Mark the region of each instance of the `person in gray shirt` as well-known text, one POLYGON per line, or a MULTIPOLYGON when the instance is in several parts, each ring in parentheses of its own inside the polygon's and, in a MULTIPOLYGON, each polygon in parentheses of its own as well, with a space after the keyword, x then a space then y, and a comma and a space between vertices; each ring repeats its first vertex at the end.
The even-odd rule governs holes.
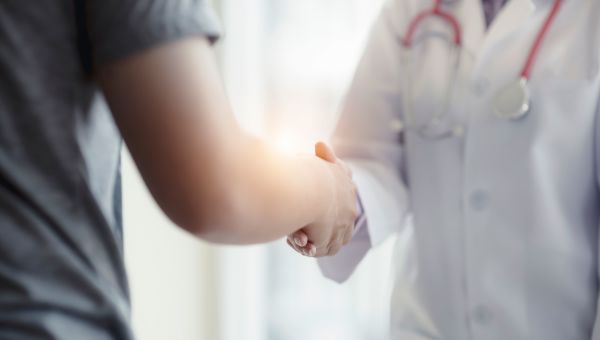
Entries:
POLYGON ((218 37, 217 19, 204 0, 4 0, 0 2, 0 339, 132 339, 128 288, 122 255, 119 160, 122 135, 145 181, 160 207, 177 225, 199 237, 216 243, 243 244, 271 241, 302 229, 310 239, 305 256, 333 255, 350 238, 356 213, 355 188, 347 168, 333 157, 327 161, 314 157, 285 157, 273 151, 269 145, 243 132, 236 123, 225 95, 210 46, 218 37), (112 113, 95 109, 106 98, 112 113))

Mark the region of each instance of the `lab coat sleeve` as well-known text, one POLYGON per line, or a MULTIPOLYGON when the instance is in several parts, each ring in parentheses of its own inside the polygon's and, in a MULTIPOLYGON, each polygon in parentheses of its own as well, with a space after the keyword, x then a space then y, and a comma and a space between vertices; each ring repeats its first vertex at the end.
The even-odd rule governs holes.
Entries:
POLYGON ((400 77, 402 73, 398 28, 400 20, 397 13, 403 13, 399 7, 400 1, 390 1, 384 7, 381 14, 373 27, 367 46, 347 95, 333 139, 333 145, 339 157, 350 164, 366 216, 365 225, 357 225, 357 231, 350 243, 341 250, 336 256, 320 259, 319 266, 325 276, 338 282, 343 282, 349 277, 371 247, 377 246, 403 225, 408 211, 408 194, 403 178, 404 169, 402 136, 400 130, 402 105, 400 77))

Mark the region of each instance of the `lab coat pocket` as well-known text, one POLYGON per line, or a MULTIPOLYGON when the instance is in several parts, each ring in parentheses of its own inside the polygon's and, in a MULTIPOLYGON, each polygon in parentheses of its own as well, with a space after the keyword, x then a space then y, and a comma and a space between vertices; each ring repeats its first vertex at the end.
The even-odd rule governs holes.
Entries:
POLYGON ((531 112, 524 122, 523 129, 523 138, 529 141, 529 151, 532 160, 536 160, 540 167, 539 171, 545 171, 549 169, 541 169, 547 166, 550 159, 556 160, 561 166, 552 171, 567 172, 570 164, 576 164, 583 159, 594 159, 591 153, 594 133, 594 123, 598 104, 597 97, 598 90, 597 82, 592 82, 587 79, 571 79, 552 77, 544 80, 532 82, 531 112))
POLYGON ((537 84, 533 81, 531 86, 532 92, 531 105, 533 113, 541 115, 547 118, 566 120, 563 122, 571 125, 581 119, 587 119, 595 114, 597 92, 595 83, 586 78, 578 79, 573 79, 558 77, 547 77, 549 78, 539 80, 537 84))
POLYGON ((595 98, 598 93, 591 93, 598 82, 599 69, 598 62, 590 60, 581 60, 576 63, 563 63, 545 68, 539 71, 537 78, 535 75, 531 82, 532 92, 538 92, 534 90, 539 89, 539 101, 558 104, 567 111, 572 110, 574 105, 582 104, 595 98))

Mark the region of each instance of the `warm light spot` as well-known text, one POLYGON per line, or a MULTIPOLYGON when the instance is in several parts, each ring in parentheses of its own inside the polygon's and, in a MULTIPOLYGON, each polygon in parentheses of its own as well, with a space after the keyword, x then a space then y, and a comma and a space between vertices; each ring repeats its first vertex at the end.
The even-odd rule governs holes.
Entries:
POLYGON ((316 142, 321 140, 314 136, 300 136, 289 131, 282 131, 281 133, 273 138, 275 148, 282 153, 286 155, 299 155, 314 154, 314 146, 316 142))
POLYGON ((275 141, 275 145, 276 149, 283 153, 287 155, 293 155, 298 153, 302 151, 301 143, 298 138, 294 138, 291 134, 283 134, 276 137, 275 141))

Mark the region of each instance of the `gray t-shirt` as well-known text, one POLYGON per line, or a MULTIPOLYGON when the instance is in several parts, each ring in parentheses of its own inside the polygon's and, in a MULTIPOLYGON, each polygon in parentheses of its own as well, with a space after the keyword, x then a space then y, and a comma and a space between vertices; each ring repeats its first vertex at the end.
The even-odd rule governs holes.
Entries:
POLYGON ((0 5, 0 339, 131 339, 129 299, 120 232, 120 183, 118 174, 121 139, 107 110, 96 110, 94 106, 103 105, 93 79, 93 66, 111 62, 166 42, 192 35, 201 35, 216 39, 217 23, 205 0, 1 0, 0 5))

